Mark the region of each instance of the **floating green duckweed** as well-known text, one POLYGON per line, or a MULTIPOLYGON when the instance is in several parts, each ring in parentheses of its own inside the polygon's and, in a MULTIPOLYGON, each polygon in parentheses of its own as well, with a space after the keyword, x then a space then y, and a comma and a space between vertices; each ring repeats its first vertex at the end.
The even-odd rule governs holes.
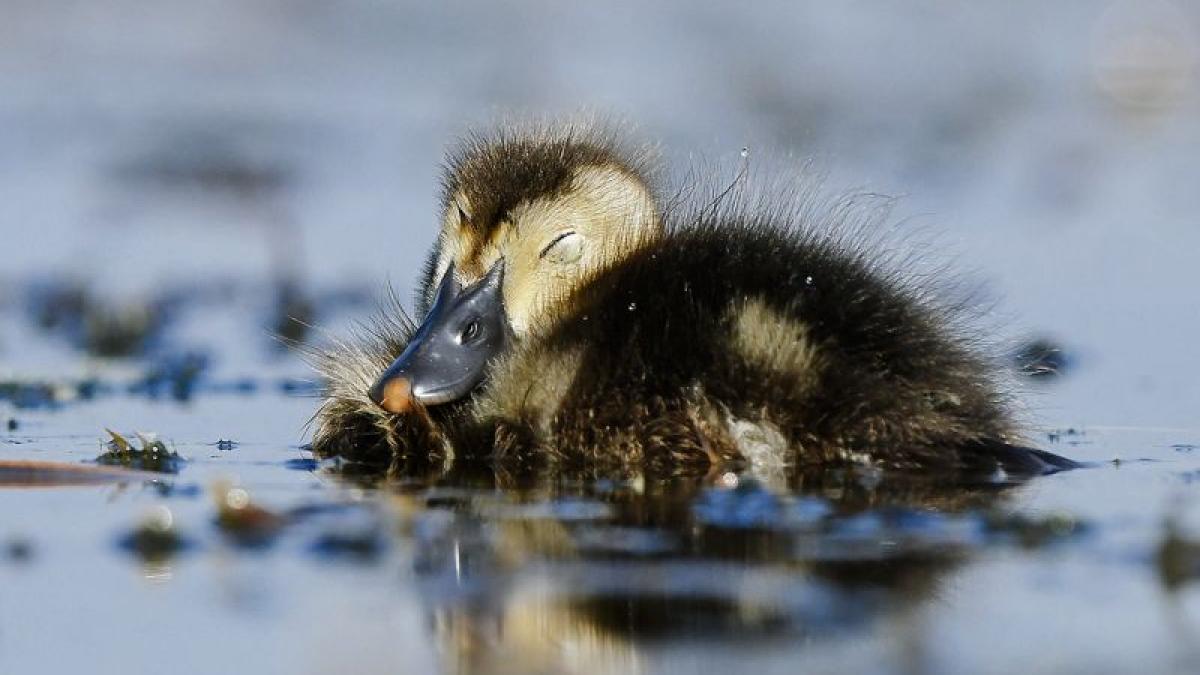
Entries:
POLYGON ((178 473, 185 461, 179 454, 169 448, 153 434, 134 433, 140 445, 138 449, 122 435, 110 429, 105 430, 110 436, 110 440, 105 443, 106 451, 94 459, 98 464, 121 466, 146 471, 165 473, 178 473))

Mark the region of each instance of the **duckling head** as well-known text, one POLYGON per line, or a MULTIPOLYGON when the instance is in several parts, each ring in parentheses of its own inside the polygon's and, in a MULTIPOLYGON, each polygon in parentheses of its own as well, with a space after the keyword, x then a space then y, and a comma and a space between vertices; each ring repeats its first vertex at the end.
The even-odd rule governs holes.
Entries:
POLYGON ((370 398, 390 413, 406 413, 418 405, 433 405, 462 398, 485 378, 488 363, 513 343, 549 330, 565 312, 574 291, 586 281, 662 235, 662 222, 651 185, 648 152, 624 150, 615 134, 576 124, 535 130, 503 130, 490 137, 470 136, 451 157, 444 172, 441 228, 418 291, 417 309, 424 319, 404 351, 385 371, 370 390, 370 398))

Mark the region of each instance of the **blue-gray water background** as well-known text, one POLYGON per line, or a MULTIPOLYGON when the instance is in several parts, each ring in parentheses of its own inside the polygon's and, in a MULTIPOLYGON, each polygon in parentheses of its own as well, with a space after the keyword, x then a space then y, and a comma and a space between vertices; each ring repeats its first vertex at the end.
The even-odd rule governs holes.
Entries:
MULTIPOLYGON (((571 112, 586 108, 624 116, 661 143, 669 163, 790 155, 819 167, 830 187, 901 196, 893 219, 934 240, 996 304, 988 321, 1005 340, 1052 339, 1072 358, 1066 376, 1021 384, 1028 417, 1041 429, 1082 431, 1056 450, 1087 460, 1123 459, 1125 465, 1046 478, 1023 489, 1016 503, 1029 513, 1063 513, 1092 524, 1089 538, 1050 553, 988 547, 913 615, 875 617, 870 625, 819 640, 611 643, 573 636, 583 657, 547 657, 546 671, 724 669, 756 658, 759 670, 993 672, 1196 672, 1200 590, 1164 591, 1153 562, 1166 517, 1197 525, 1195 444, 1200 443, 1200 315, 1196 263, 1200 248, 1200 6, 1194 2, 808 2, 424 3, 368 1, 54 2, 3 0, 0 4, 0 381, 132 382, 147 368, 141 360, 97 360, 28 321, 28 289, 74 282, 116 307, 148 302, 165 287, 264 286, 283 277, 322 301, 312 320, 336 333, 371 308, 359 300, 391 282, 406 297, 434 230, 439 161, 457 133, 506 111, 571 112)), ((160 505, 200 538, 211 528, 212 501, 94 487, 0 491, 0 535, 32 544, 29 563, 0 562, 0 672, 418 672, 447 666, 439 594, 411 578, 423 539, 402 539, 371 565, 339 565, 287 549, 249 557, 208 541, 156 578, 111 543, 160 505)), ((316 401, 280 392, 310 376, 302 361, 271 347, 270 296, 216 289, 195 309, 174 317, 161 344, 207 354, 206 377, 218 386, 183 403, 122 393, 28 410, 0 400, 0 425, 11 416, 20 428, 0 438, 0 458, 81 461, 96 456, 104 428, 156 431, 193 459, 179 479, 206 492, 220 477, 242 483, 269 506, 359 498, 325 477, 282 468, 299 450, 316 401), (237 439, 237 450, 213 450, 218 439, 237 439)), ((522 607, 537 607, 565 578, 520 567, 497 613, 517 625, 522 607)), ((760 594, 794 579, 750 578, 760 594)))

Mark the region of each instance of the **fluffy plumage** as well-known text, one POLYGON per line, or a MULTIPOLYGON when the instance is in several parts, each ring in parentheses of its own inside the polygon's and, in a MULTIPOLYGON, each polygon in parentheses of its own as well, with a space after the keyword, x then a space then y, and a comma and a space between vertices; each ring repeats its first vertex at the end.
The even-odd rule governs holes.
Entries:
MULTIPOLYGON (((316 417, 315 451, 386 464, 394 457, 418 459, 485 458, 509 467, 540 463, 599 470, 704 468, 719 466, 867 465, 886 469, 1029 474, 1070 467, 1070 461, 1021 446, 1018 431, 988 361, 977 353, 954 310, 936 302, 927 287, 889 261, 855 223, 856 211, 776 192, 753 198, 741 188, 663 211, 660 236, 643 240, 554 301, 547 323, 495 362, 485 383, 464 400, 402 417, 387 415, 365 396, 375 377, 402 351, 414 327, 395 306, 355 341, 321 354, 318 365, 330 383, 328 397, 316 417)), ((523 202, 566 194, 579 168, 598 164, 639 176, 645 156, 623 150, 616 136, 569 128, 468 139, 449 162, 444 199, 447 212, 468 211, 469 223, 454 223, 481 240, 523 202)), ((460 230, 445 228, 424 275, 421 297, 428 299, 448 235, 460 230)))

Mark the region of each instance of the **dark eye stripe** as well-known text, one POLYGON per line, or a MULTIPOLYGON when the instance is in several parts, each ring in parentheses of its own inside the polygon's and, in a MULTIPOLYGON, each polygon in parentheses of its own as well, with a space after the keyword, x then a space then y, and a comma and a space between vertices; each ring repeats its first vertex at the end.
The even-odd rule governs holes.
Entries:
POLYGON ((561 234, 545 246, 539 254, 539 258, 543 257, 558 243, 566 237, 576 234, 574 231, 568 231, 561 234))

